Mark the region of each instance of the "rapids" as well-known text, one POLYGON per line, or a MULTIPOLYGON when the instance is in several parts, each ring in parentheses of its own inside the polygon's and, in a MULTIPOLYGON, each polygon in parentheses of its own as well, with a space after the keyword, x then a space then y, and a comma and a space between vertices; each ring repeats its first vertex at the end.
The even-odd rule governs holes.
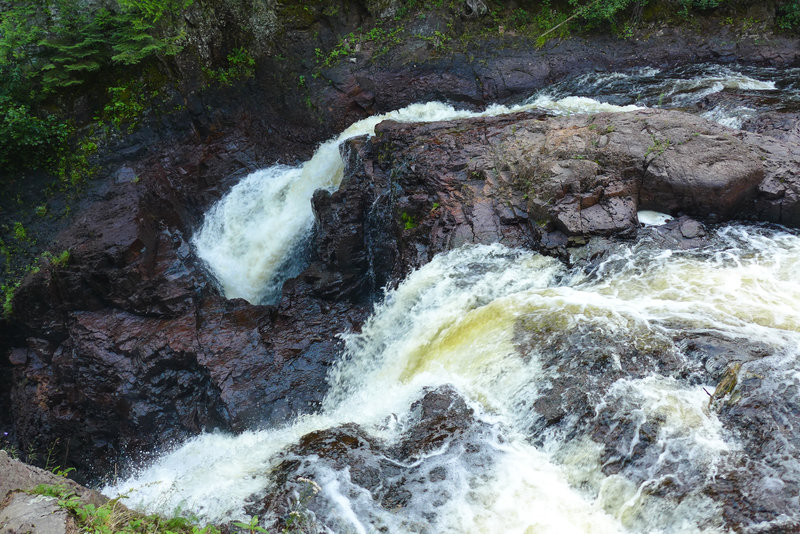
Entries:
MULTIPOLYGON (((517 105, 493 105, 480 112, 456 109, 450 105, 438 102, 418 104, 356 122, 335 138, 320 145, 311 160, 298 166, 277 164, 247 176, 210 210, 192 240, 197 252, 228 298, 243 298, 252 303, 270 303, 278 299, 283 282, 302 271, 306 239, 313 226, 313 215, 309 200, 316 189, 336 190, 341 180, 343 164, 338 148, 345 139, 362 135, 372 135, 376 124, 387 119, 404 122, 429 122, 481 116, 490 116, 529 110, 545 110, 555 114, 613 112, 630 111, 647 107, 673 108, 692 111, 709 96, 726 91, 773 95, 780 91, 784 107, 800 109, 800 85, 797 81, 800 68, 779 73, 773 69, 745 69, 751 76, 730 68, 710 65, 664 71, 649 68, 628 72, 594 73, 567 80, 543 90, 517 105), (752 76, 772 78, 776 80, 762 80, 752 76)), ((702 110, 702 115, 725 126, 740 127, 743 121, 756 112, 751 98, 747 105, 723 101, 702 110)))
MULTIPOLYGON (((474 464, 453 446, 410 461, 446 468, 443 479, 423 482, 417 491, 435 493, 444 483, 451 498, 436 508, 421 500, 398 512, 383 509, 350 480, 348 473, 312 464, 304 474, 322 487, 314 513, 319 525, 337 525, 336 532, 373 532, 377 523, 396 533, 413 530, 424 520, 432 522, 428 532, 722 532, 721 505, 706 495, 716 478, 740 462, 745 452, 735 429, 726 429, 708 399, 714 385, 698 382, 702 370, 712 364, 687 351, 686 338, 711 335, 744 344, 757 339, 774 363, 772 380, 790 386, 798 402, 800 364, 790 357, 800 346, 800 283, 794 275, 800 267, 800 236, 782 230, 730 225, 716 230, 709 247, 694 251, 663 251, 645 236, 633 245, 617 245, 605 260, 589 269, 569 270, 555 259, 498 245, 465 247, 435 258, 388 294, 359 334, 346 334, 346 352, 330 376, 331 389, 322 410, 283 428, 246 432, 238 436, 207 434, 191 440, 132 478, 105 489, 106 494, 125 493, 133 506, 168 513, 183 509, 213 521, 245 516, 245 504, 270 486, 270 474, 284 458, 281 452, 312 432, 354 422, 375 439, 391 444, 416 422, 410 407, 426 389, 452 384, 476 412, 474 443, 489 456, 474 464), (589 411, 547 427, 534 406, 561 374, 573 374, 577 356, 602 351, 606 366, 580 371, 589 411), (619 443, 604 444, 591 438, 620 428, 619 443), (656 490, 670 479, 680 499, 656 490), (609 475, 603 468, 614 460, 625 467, 609 475), (650 442, 641 450, 641 428, 648 428, 650 442), (664 360, 673 362, 669 374, 659 372, 664 360)), ((764 364, 764 360, 744 364, 741 374, 758 372, 749 368, 764 364)), ((793 462, 791 472, 800 475, 800 464, 793 462)))
MULTIPOLYGON (((259 514, 267 526, 290 511, 307 532, 665 533, 728 532, 727 522, 738 518, 726 506, 732 494, 745 492, 754 509, 770 507, 779 513, 745 526, 752 531, 800 523, 800 458, 791 429, 753 439, 747 407, 758 406, 772 390, 782 395, 771 411, 776 417, 800 404, 800 279, 800 236, 779 227, 735 224, 712 228, 705 247, 691 250, 664 249, 657 237, 664 214, 641 212, 643 227, 635 241, 611 244, 592 262, 575 255, 572 268, 553 258, 500 245, 466 246, 438 256, 387 292, 359 333, 341 333, 346 348, 328 376, 329 390, 321 409, 278 428, 253 429, 237 435, 206 433, 177 446, 134 474, 103 489, 105 495, 124 495, 129 506, 150 512, 184 513, 217 523, 259 514), (438 395, 470 415, 450 420, 458 427, 431 445, 417 440, 430 395, 438 395), (326 435, 343 435, 362 444, 336 460, 330 450, 308 446, 326 435), (733 360, 741 364, 738 384, 725 399, 709 397, 733 360), (364 478, 364 464, 380 475, 364 478), (407 457, 397 456, 403 449, 417 451, 407 457), (263 517, 264 505, 277 515, 263 517)), ((311 160, 300 166, 277 165, 248 176, 211 209, 192 242, 226 295, 263 303, 276 299, 283 281, 301 269, 304 243, 314 223, 309 200, 315 188, 336 189, 342 177, 339 143, 352 136, 370 134, 380 120, 441 120, 542 108, 558 113, 625 110, 638 106, 688 107, 722 90, 770 93, 800 89, 767 73, 700 66, 685 70, 592 74, 552 86, 517 106, 493 106, 478 114, 439 103, 418 104, 359 122, 319 148, 311 160)))

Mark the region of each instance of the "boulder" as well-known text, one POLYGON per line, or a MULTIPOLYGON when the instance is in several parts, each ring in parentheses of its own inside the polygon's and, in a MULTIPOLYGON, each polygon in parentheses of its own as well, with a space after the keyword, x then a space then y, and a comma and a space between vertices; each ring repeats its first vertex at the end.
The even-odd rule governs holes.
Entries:
POLYGON ((59 507, 57 498, 40 495, 32 495, 22 492, 15 492, 7 498, 0 506, 0 534, 27 534, 31 533, 44 534, 76 534, 80 531, 75 521, 66 510, 59 507))
MULTIPOLYGON (((583 244, 589 236, 633 236, 638 228, 637 210, 648 209, 714 221, 753 218, 794 225, 800 213, 792 188, 800 175, 800 149, 776 138, 731 130, 693 115, 675 111, 646 110, 624 113, 553 117, 535 112, 422 124, 385 121, 376 126, 375 137, 352 139, 341 148, 347 166, 340 189, 334 193, 319 192, 313 198, 318 230, 318 256, 313 268, 318 294, 341 296, 365 293, 401 278, 439 253, 467 243, 500 243, 549 251, 562 250, 569 244, 583 244)), ((684 220, 677 231, 683 241, 702 237, 703 229, 694 221, 684 220)))
POLYGON ((346 527, 336 498, 337 492, 347 495, 368 495, 369 499, 359 498, 351 502, 361 518, 379 512, 372 502, 387 510, 403 510, 402 523, 404 529, 417 530, 426 523, 426 510, 443 506, 454 493, 468 490, 461 479, 465 465, 485 471, 493 462, 492 440, 493 430, 488 424, 477 419, 473 411, 452 386, 442 386, 435 389, 428 389, 412 405, 407 419, 401 422, 404 430, 396 441, 390 443, 372 437, 358 425, 348 424, 313 432, 302 437, 297 444, 284 451, 278 465, 271 470, 271 484, 265 497, 261 496, 247 510, 252 515, 277 517, 278 527, 305 526, 304 531, 313 531, 314 521, 321 519, 328 528, 340 530, 346 527), (324 492, 319 495, 320 487, 334 488, 333 495, 324 492))

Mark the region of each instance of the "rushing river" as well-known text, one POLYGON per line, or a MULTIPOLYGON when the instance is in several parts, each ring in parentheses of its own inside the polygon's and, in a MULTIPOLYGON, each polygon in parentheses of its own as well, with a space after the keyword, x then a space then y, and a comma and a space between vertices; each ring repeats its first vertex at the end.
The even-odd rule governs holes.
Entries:
MULTIPOLYGON (((309 532, 485 533, 727 532, 727 522, 740 520, 728 506, 732 495, 747 494, 748 507, 775 512, 764 516, 750 513, 747 528, 754 532, 796 524, 800 517, 800 429, 778 427, 800 404, 800 236, 780 228, 734 224, 711 229, 705 246, 690 250, 664 249, 655 227, 643 228, 635 241, 607 245, 599 260, 588 261, 576 256, 572 269, 553 258, 497 245, 463 247, 436 257, 386 294, 360 333, 342 333, 346 348, 329 375, 329 391, 321 409, 283 426, 236 434, 209 433, 196 437, 103 492, 126 495, 130 506, 170 514, 180 510, 211 522, 245 518, 266 495, 281 495, 278 509, 295 514, 295 525, 309 532), (739 383, 711 403, 709 395, 734 368, 739 383), (768 403, 764 422, 753 418, 768 403)), ((313 223, 309 200, 316 188, 336 189, 343 173, 337 146, 348 137, 370 133, 380 120, 429 121, 542 108, 558 113, 613 111, 659 106, 685 108, 726 90, 773 97, 780 90, 794 96, 798 89, 774 72, 747 72, 708 66, 665 73, 654 69, 584 76, 549 88, 516 107, 494 106, 479 114, 438 103, 418 104, 355 124, 337 138, 322 145, 311 160, 298 167, 276 165, 248 176, 211 210, 193 242, 226 295, 263 303, 274 299, 286 278, 298 272, 304 243, 313 223)), ((721 123, 736 126, 743 112, 725 103, 698 110, 721 123)), ((657 214, 642 214, 642 222, 661 223, 657 214)))

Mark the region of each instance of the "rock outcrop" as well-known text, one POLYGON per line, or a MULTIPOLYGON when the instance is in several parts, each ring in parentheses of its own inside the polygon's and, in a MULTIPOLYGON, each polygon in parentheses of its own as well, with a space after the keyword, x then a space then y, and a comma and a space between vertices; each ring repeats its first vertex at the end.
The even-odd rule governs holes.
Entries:
POLYGON ((317 276, 318 292, 348 293, 372 282, 380 287, 428 261, 436 254, 466 243, 498 243, 556 251, 598 235, 633 235, 638 226, 637 210, 644 209, 711 220, 754 219, 796 225, 800 210, 795 193, 800 182, 800 151, 793 145, 774 138, 725 128, 692 115, 671 111, 646 110, 626 113, 549 117, 535 112, 439 123, 405 124, 386 121, 377 126, 375 137, 350 140, 343 149, 347 167, 341 187, 336 193, 318 192, 313 199, 320 229, 318 262, 313 272, 325 272, 329 283, 317 276))
POLYGON ((371 509, 368 505, 358 511, 363 514, 374 513, 378 508, 407 511, 400 528, 415 530, 426 523, 424 510, 440 508, 446 504, 465 469, 473 468, 488 469, 493 462, 492 447, 493 428, 478 418, 456 390, 449 386, 428 390, 411 407, 409 420, 401 422, 406 430, 392 444, 373 438, 357 425, 348 424, 307 434, 295 445, 283 453, 283 458, 272 471, 274 487, 261 499, 249 507, 250 514, 277 517, 281 526, 306 521, 310 527, 317 518, 333 529, 342 521, 341 512, 333 500, 317 494, 315 484, 336 472, 345 472, 347 480, 331 481, 345 494, 352 489, 358 492, 369 491, 371 501, 378 505, 371 509))
POLYGON ((41 533, 70 534, 80 532, 77 524, 67 511, 57 505, 58 498, 29 493, 39 486, 62 487, 78 496, 82 503, 100 506, 108 500, 101 495, 70 480, 47 471, 26 464, 10 457, 4 450, 0 450, 0 533, 5 534, 41 533))
MULTIPOLYGON (((53 264, 28 278, 17 293, 14 323, 17 343, 8 356, 13 376, 10 400, 17 440, 27 448, 52 449, 61 464, 76 465, 82 477, 93 478, 112 471, 115 462, 207 429, 241 430, 258 424, 283 422, 294 414, 314 410, 325 393, 325 376, 340 347, 336 333, 358 329, 382 287, 397 281, 438 253, 466 243, 500 243, 564 254, 568 245, 581 244, 590 236, 632 235, 638 227, 638 208, 717 219, 752 217, 788 224, 800 224, 800 155, 797 147, 776 138, 730 130, 685 113, 647 110, 628 113, 553 117, 537 112, 426 124, 380 123, 373 138, 350 139, 342 148, 347 170, 338 192, 317 191, 312 201, 317 221, 310 266, 287 284, 277 306, 256 306, 220 297, 187 243, 191 213, 206 200, 209 188, 156 172, 140 181, 115 184, 59 238, 57 248, 71 251, 67 265, 53 264)), ((702 237, 693 222, 681 222, 675 240, 702 237)))
POLYGON ((156 197, 150 188, 131 183, 119 186, 104 200, 94 204, 72 228, 60 236, 59 245, 71 252, 67 265, 51 265, 28 278, 17 293, 14 321, 25 346, 12 349, 9 356, 13 376, 11 398, 16 436, 25 447, 40 451, 50 450, 59 463, 78 467, 78 476, 85 480, 114 471, 114 464, 125 455, 135 458, 137 453, 209 429, 240 430, 262 422, 280 422, 294 413, 311 410, 322 399, 325 373, 336 352, 336 333, 358 325, 364 312, 349 305, 325 304, 291 293, 280 307, 253 306, 241 300, 227 301, 212 287, 179 230, 152 216, 165 210, 164 197, 156 197))

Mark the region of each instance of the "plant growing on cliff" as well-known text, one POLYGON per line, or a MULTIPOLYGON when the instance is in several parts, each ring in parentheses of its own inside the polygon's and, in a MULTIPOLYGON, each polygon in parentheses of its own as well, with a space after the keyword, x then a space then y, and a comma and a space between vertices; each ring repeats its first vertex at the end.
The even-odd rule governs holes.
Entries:
POLYGON ((779 27, 784 30, 788 30, 800 28, 800 0, 792 0, 787 2, 779 8, 778 13, 777 22, 779 27))
POLYGON ((230 86, 236 81, 248 79, 253 77, 255 73, 255 60, 248 50, 242 46, 233 50, 227 56, 227 66, 218 69, 202 68, 208 78, 226 86, 230 86))
POLYGON ((0 286, 0 291, 2 292, 3 306, 2 310, 4 318, 10 317, 13 312, 13 298, 16 291, 20 284, 20 280, 15 282, 6 284, 0 286))
POLYGON ((652 143, 647 149, 645 153, 645 158, 653 154, 657 157, 664 153, 671 145, 670 139, 657 139, 655 135, 651 135, 652 143))
POLYGON ((106 120, 120 130, 125 123, 129 133, 137 126, 143 113, 148 108, 148 103, 158 95, 157 91, 147 91, 141 82, 135 82, 112 87, 107 89, 111 100, 104 106, 102 114, 95 120, 106 120))
POLYGON ((46 169, 54 167, 65 150, 64 146, 73 129, 68 124, 54 115, 45 113, 37 116, 28 105, 16 102, 8 96, 0 96, 0 168, 7 172, 18 172, 26 168, 35 168, 46 169))
POLYGON ((401 217, 401 221, 405 230, 408 230, 416 228, 418 224, 413 216, 405 212, 402 212, 401 217))

